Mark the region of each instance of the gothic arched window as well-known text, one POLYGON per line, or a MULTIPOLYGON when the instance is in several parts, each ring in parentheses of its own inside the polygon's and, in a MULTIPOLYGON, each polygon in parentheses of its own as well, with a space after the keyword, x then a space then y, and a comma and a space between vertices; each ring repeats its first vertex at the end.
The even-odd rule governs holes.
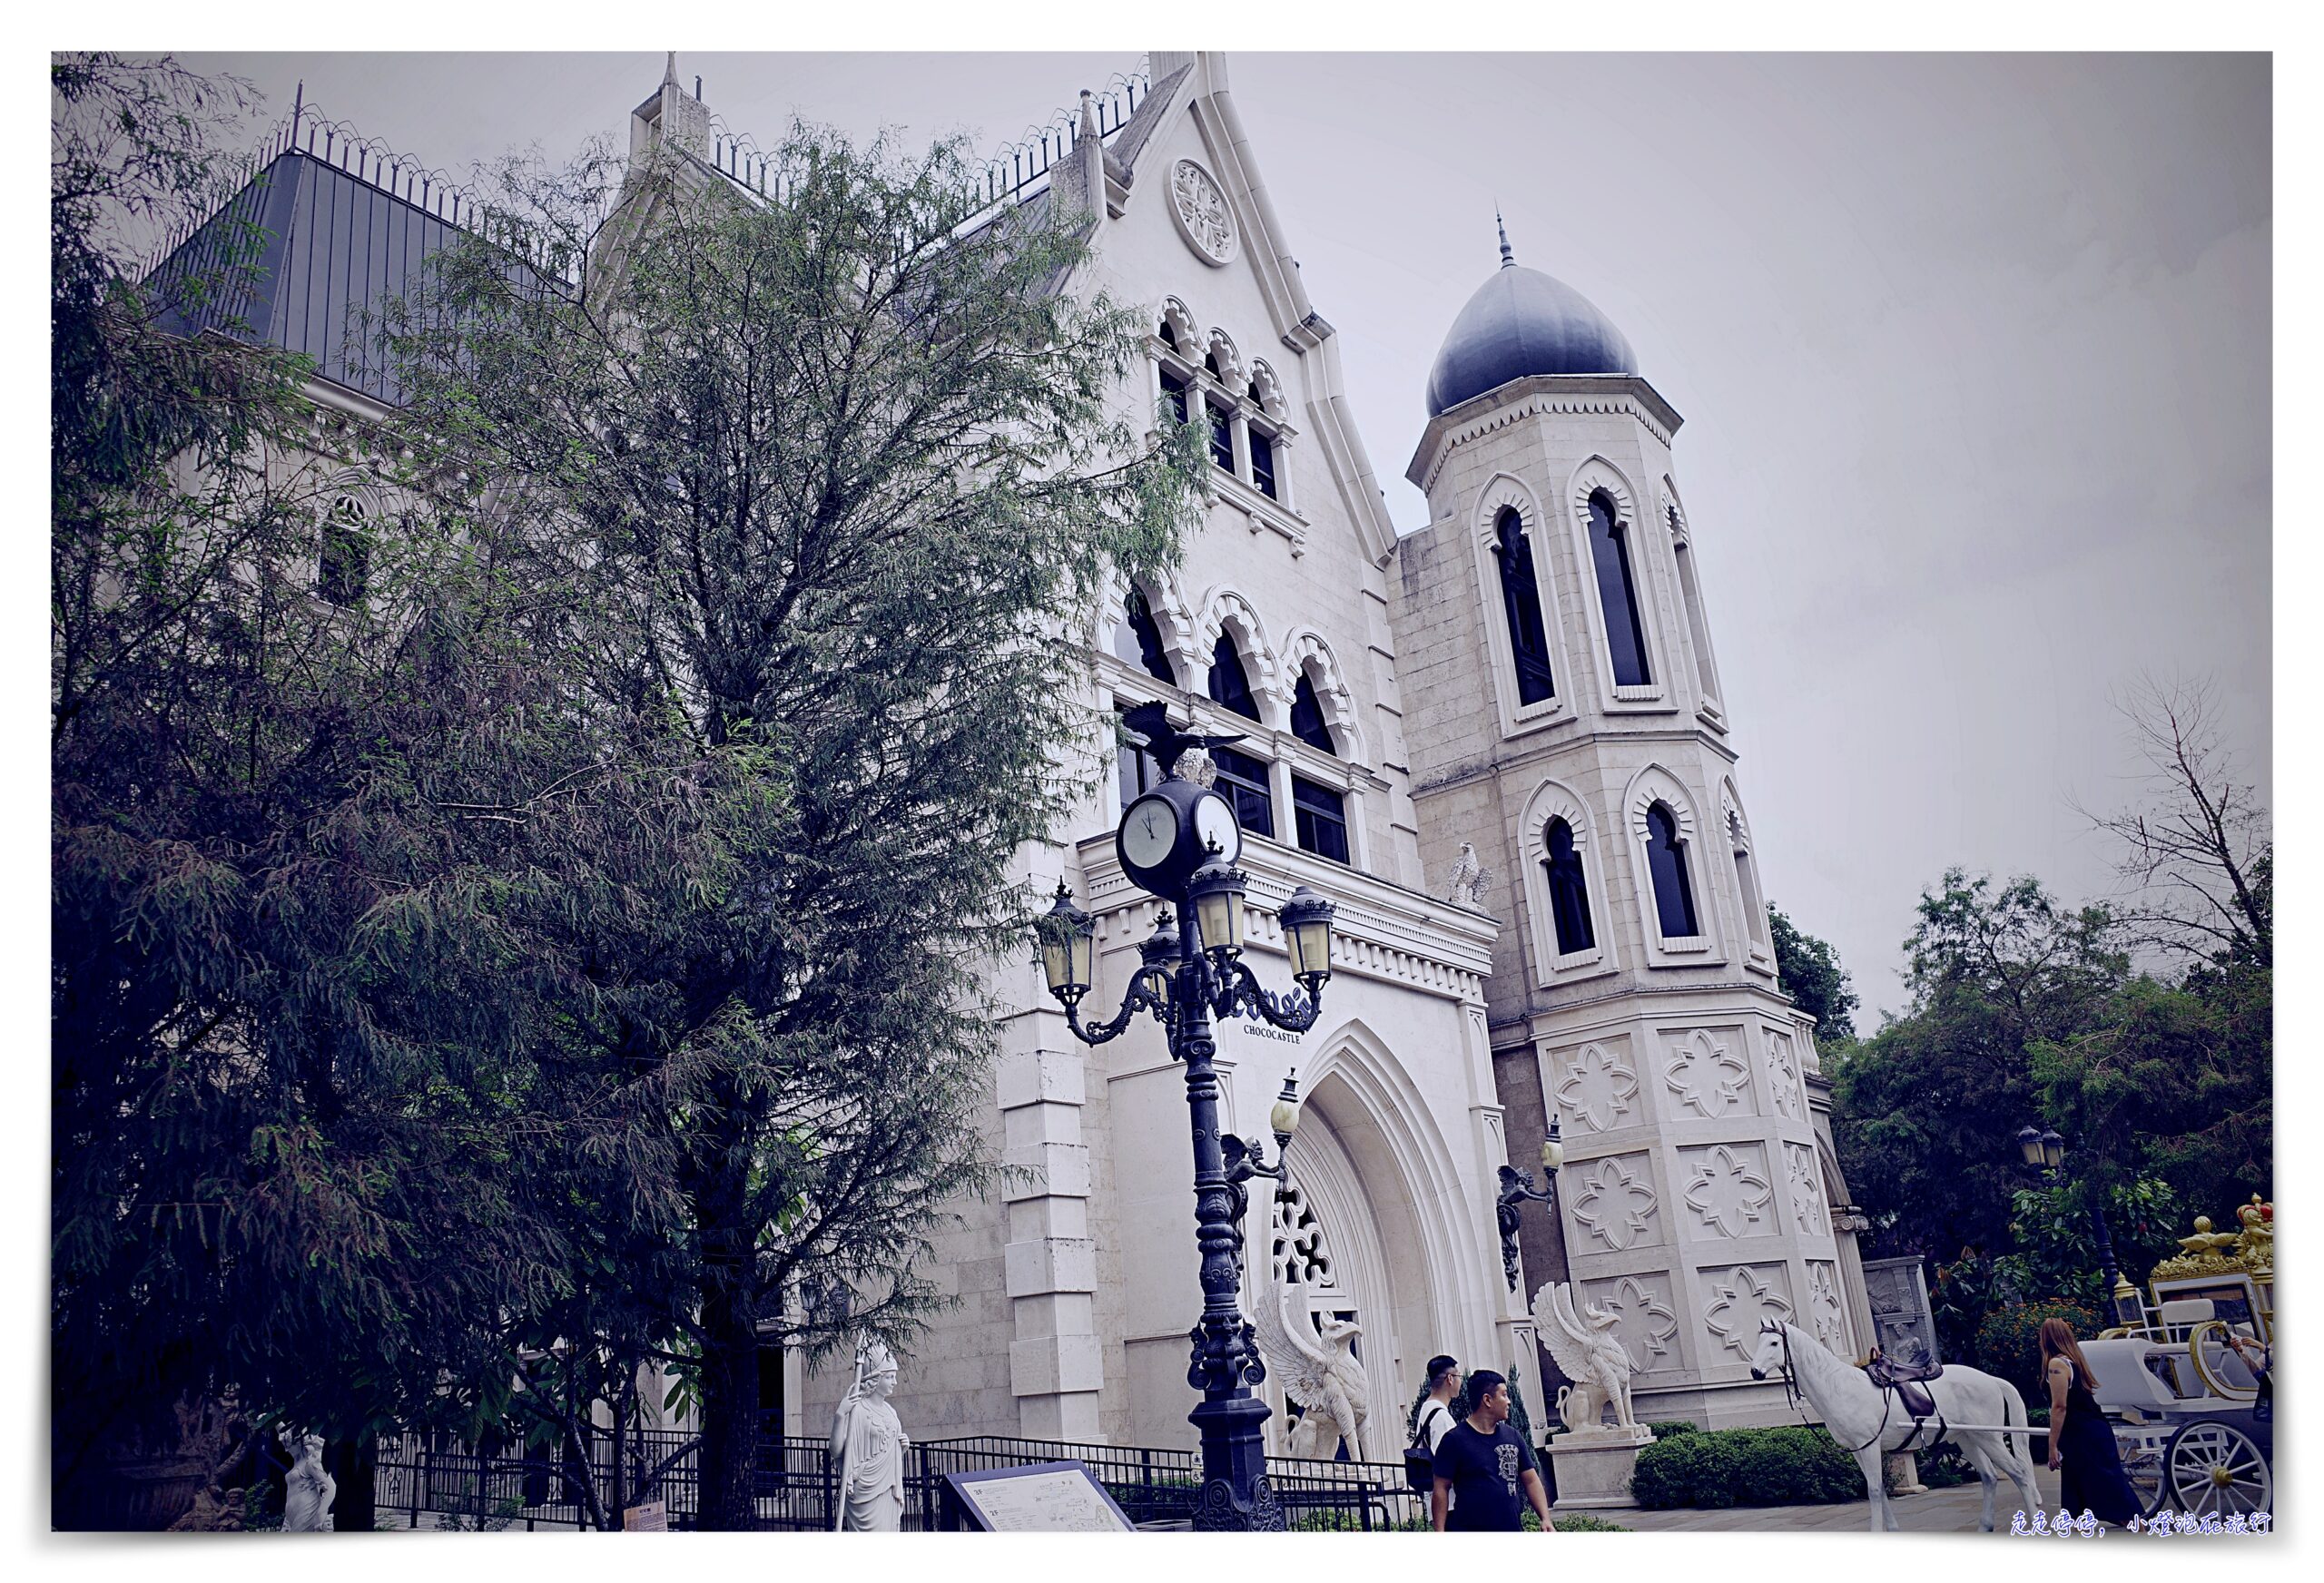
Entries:
POLYGON ((1554 683, 1534 567, 1521 519, 1516 510, 1505 508, 1498 518, 1493 553, 1496 556, 1521 705, 1542 702, 1554 695, 1554 683))
POLYGON ((361 503, 348 496, 338 498, 325 521, 318 563, 316 595, 331 604, 350 608, 361 602, 366 594, 371 544, 361 503))
POLYGON ((1675 815, 1668 804, 1658 801, 1648 810, 1648 858, 1661 936, 1666 939, 1695 937, 1699 930, 1684 847, 1675 815))
POLYGON ((1646 637, 1640 617, 1627 525, 1620 522, 1614 503, 1604 490, 1593 492, 1589 500, 1590 533, 1593 561, 1617 686, 1650 685, 1646 637))
POLYGON ((1208 696, 1227 709, 1254 721, 1260 719, 1245 669, 1235 646, 1231 634, 1222 632, 1216 645, 1207 680, 1208 696))
POLYGON ((1140 665, 1149 675, 1175 686, 1177 683, 1148 602, 1141 590, 1132 585, 1125 595, 1125 622, 1115 629, 1114 653, 1125 661, 1140 665))
POLYGON ((1289 720, 1292 732, 1302 742, 1323 752, 1337 755, 1337 748, 1323 713, 1311 679, 1302 671, 1295 684, 1289 720))
POLYGON ((1565 956, 1594 948, 1594 943, 1586 877, 1581 854, 1576 848, 1574 832, 1568 821, 1561 817, 1551 820, 1546 832, 1547 858, 1544 861, 1559 956, 1565 956))

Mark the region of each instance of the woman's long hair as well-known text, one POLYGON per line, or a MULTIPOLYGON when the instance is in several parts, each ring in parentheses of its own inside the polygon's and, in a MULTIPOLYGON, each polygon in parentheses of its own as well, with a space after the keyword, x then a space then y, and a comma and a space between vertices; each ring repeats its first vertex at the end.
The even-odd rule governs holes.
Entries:
POLYGON ((2043 1320, 2039 1330, 2039 1342, 2043 1377, 2046 1381, 2049 1362, 2054 1358, 2062 1356, 2069 1360, 2076 1380, 2087 1390, 2095 1392, 2096 1382, 2070 1324, 2063 1318, 2052 1317, 2043 1320))

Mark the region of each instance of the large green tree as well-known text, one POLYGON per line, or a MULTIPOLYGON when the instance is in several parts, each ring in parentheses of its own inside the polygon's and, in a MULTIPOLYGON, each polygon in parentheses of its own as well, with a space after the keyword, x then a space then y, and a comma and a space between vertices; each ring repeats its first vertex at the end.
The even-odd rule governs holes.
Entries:
POLYGON ((2080 1036, 2098 1025, 2131 971, 2104 908, 2063 909, 2029 877, 2001 884, 1955 870, 1919 900, 1916 928, 1906 941, 1908 1009, 1860 1043, 1841 1067, 1835 1085, 1834 1127, 1858 1199, 1898 1247, 1950 1259, 1964 1248, 2006 1248, 2012 1192, 2021 1184, 2014 1134, 2041 1111, 2032 1064, 2034 1047, 2080 1036))
POLYGON ((1837 1048, 1855 1040, 1854 1012, 1861 1003, 1835 949, 1827 941, 1799 930, 1781 909, 1770 903, 1768 909, 1771 938, 1777 966, 1779 986, 1801 1009, 1815 1018, 1815 1037, 1819 1048, 1837 1048))
POLYGON ((559 1250, 523 1227, 525 1135, 505 1127, 522 1046, 500 986, 528 972, 458 910, 413 925, 415 887, 461 870, 460 829, 410 790, 441 763, 459 702, 502 675, 464 609, 474 558, 449 533, 385 535, 369 546, 364 596, 319 597, 317 562, 334 481, 366 471, 359 429, 320 438, 293 361, 228 339, 170 334, 172 312, 230 296, 262 239, 222 221, 207 269, 142 280, 133 260, 160 227, 201 215, 218 195, 217 118, 240 94, 174 67, 84 54, 55 62, 52 174, 52 1471, 61 1519, 102 1521, 107 1452, 172 1439, 172 1404, 225 1393, 350 1444, 387 1421, 474 1409, 474 1391, 444 1392, 438 1379, 492 1381, 493 1315, 525 1310, 551 1287, 559 1250))
POLYGON ((1909 942, 1911 1006, 1849 1055, 1836 1087, 1835 1121, 1862 1198, 1899 1246, 1948 1261, 1971 1253, 1944 1282, 1965 1324, 1996 1293, 2043 1284, 2098 1302, 2089 1211, 2105 1204, 2121 1267, 2133 1278, 2171 1248, 2181 1213, 2225 1217, 2249 1192, 2270 1192, 2272 1174, 2272 840, 2257 791, 2239 780, 2208 722, 2204 688, 2146 685, 2128 713, 2152 773, 2140 805, 2093 821, 2117 838, 2127 890, 2116 901, 2066 909, 2027 878, 2000 887, 1955 872, 1920 902, 1920 922, 1909 942), (2064 1182, 2037 1188, 2019 1175, 2008 1136, 2025 1124, 2055 1127, 2069 1138, 2071 1165, 2064 1182))
MULTIPOLYGON (((980 218, 958 147, 912 157, 799 126, 774 156, 768 201, 677 154, 626 168, 601 156, 559 172, 511 165, 491 237, 448 253, 434 295, 390 315, 385 330, 429 459, 487 482, 469 531, 510 593, 509 622, 566 683, 554 717, 512 724, 446 793, 504 842, 492 914, 566 991, 537 1027, 538 1079, 581 1126, 571 1145, 606 1174, 579 1201, 676 1255, 664 1346, 702 1407, 704 1525, 749 1526, 760 1348, 802 1281, 845 1284, 848 1324, 904 1332, 939 1300, 915 1267, 948 1203, 991 1180, 972 1113, 989 1096, 997 967, 1019 972, 1027 908, 1018 854, 1048 836, 1098 762, 1093 713, 1076 707, 1074 648, 1110 567, 1153 565, 1175 553, 1202 466, 1190 432, 1150 448, 1117 409, 1143 319, 1065 285, 1087 254, 1085 217, 1061 200, 980 218)), ((783 1322, 811 1347, 841 1341, 838 1316, 828 1304, 783 1322)))

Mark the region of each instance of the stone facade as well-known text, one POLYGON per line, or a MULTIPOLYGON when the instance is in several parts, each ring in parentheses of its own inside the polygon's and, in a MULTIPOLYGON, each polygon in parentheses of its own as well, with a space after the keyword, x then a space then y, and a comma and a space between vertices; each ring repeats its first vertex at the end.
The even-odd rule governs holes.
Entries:
POLYGON ((1529 375, 1463 401, 1431 421, 1407 475, 1429 495, 1430 526, 1400 543, 1392 619, 1401 654, 1423 863, 1446 865, 1467 841, 1499 872, 1514 876, 1485 992, 1498 1085, 1510 1114, 1560 1118, 1567 1145, 1556 1229, 1530 1227, 1527 1279, 1571 1278, 1590 1300, 1616 1312, 1635 1360, 1640 1419, 1686 1417, 1709 1426, 1780 1420, 1780 1389, 1749 1381, 1745 1350, 1762 1316, 1807 1324, 1837 1352, 1855 1356, 1865 1332, 1852 1233, 1835 1226, 1846 1197, 1834 1162, 1811 1023, 1779 991, 1750 834, 1670 447, 1679 416, 1635 374, 1529 375), (1537 586, 1554 691, 1521 700, 1500 569, 1513 511, 1537 586), (1617 681, 1602 556, 1592 555, 1591 500, 1610 505, 1622 535, 1641 638, 1644 680, 1617 681), (1657 810, 1675 826, 1698 928, 1665 936, 1649 855, 1657 810), (1553 914, 1546 832, 1563 820, 1581 867, 1589 927, 1561 937, 1553 914))
MULTIPOLYGON (((1390 613, 1394 534, 1343 396, 1334 332, 1308 301, 1266 203, 1217 55, 1154 54, 1151 95, 1105 144, 1085 134, 1052 178, 1051 201, 1083 205, 1096 257, 1069 287, 1147 306, 1154 328, 1147 365, 1122 393, 1140 428, 1165 420, 1165 372, 1227 421, 1234 468, 1214 467, 1204 520, 1174 575, 1139 585, 1176 684, 1153 676, 1123 631, 1123 587, 1092 618, 1088 703, 1103 708, 1163 698, 1196 730, 1245 733, 1239 748, 1266 763, 1276 837, 1247 836, 1250 958, 1265 983, 1290 985, 1274 909, 1301 882, 1338 902, 1336 968, 1317 1027, 1297 1038, 1241 1019, 1218 1030, 1224 1110, 1231 1130, 1258 1135, 1286 1068, 1297 1067, 1306 1109, 1291 1153, 1296 1224, 1277 1228, 1263 1181, 1246 1225, 1251 1274, 1269 1280, 1285 1257, 1299 1259, 1314 1312, 1357 1318, 1380 1456, 1395 1450, 1401 1406, 1437 1351, 1501 1368, 1531 1356, 1530 1319, 1501 1278, 1493 1213, 1495 1169, 1510 1156, 1485 1034, 1485 981, 1502 930, 1487 914, 1431 896, 1404 762, 1404 705, 1390 613), (1294 840, 1294 774, 1343 796, 1351 861, 1302 850, 1294 840), (1246 720, 1209 700, 1205 683, 1220 636, 1231 638, 1261 718, 1246 720), (1304 677, 1328 726, 1329 753, 1293 733, 1289 712, 1304 677), (1259 444, 1271 449, 1273 492, 1263 487, 1259 444)), ((963 1301, 908 1350, 897 1408, 915 1436, 977 1432, 1191 1447, 1187 1330, 1200 1310, 1184 1080, 1151 1021, 1095 1050, 1078 1044, 1029 963, 999 986, 1010 1003, 991 1123, 1004 1158, 1030 1171, 998 1204, 964 1204, 950 1274, 963 1301)), ((1123 800, 1112 775, 1059 847, 1027 854, 1027 882, 1047 891, 1062 877, 1098 922, 1096 1010, 1117 1005, 1157 908, 1121 875, 1111 838, 1123 800)), ((812 1431, 844 1383, 836 1369, 801 1380, 795 1426, 812 1431)), ((1282 1445, 1284 1405, 1270 1383, 1272 1445, 1282 1445)))

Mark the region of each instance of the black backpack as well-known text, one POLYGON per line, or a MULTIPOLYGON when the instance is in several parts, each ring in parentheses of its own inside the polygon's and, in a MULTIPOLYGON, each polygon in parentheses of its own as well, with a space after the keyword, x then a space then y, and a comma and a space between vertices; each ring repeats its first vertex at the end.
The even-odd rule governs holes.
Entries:
POLYGON ((1431 1410, 1449 1414, 1450 1409, 1440 1403, 1430 1401, 1423 1404, 1416 1422, 1413 1440, 1404 1450, 1404 1470, 1408 1488, 1418 1493, 1432 1493, 1434 1486, 1433 1454, 1428 1444, 1427 1426, 1431 1410))

